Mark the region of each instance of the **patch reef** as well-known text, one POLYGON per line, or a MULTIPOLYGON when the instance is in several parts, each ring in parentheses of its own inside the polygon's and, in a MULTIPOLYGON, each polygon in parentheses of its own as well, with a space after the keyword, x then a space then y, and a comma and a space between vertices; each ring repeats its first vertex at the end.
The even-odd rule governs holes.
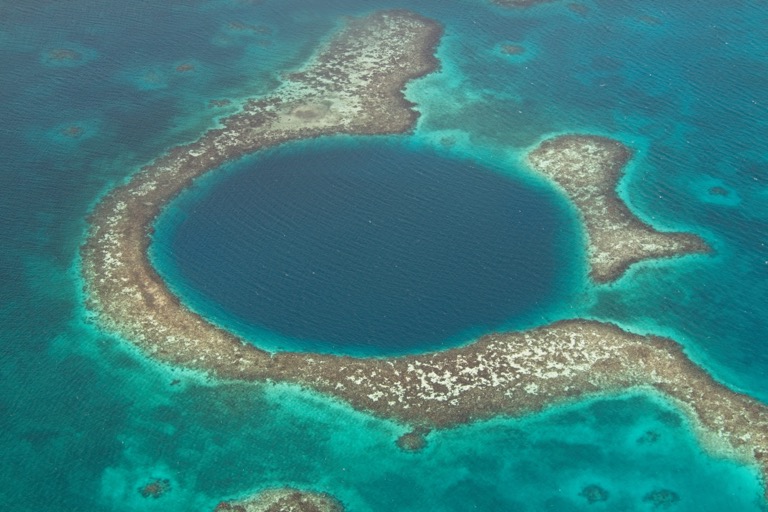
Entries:
MULTIPOLYGON (((401 92, 407 81, 436 69, 434 50, 442 31, 437 24, 406 11, 390 11, 348 21, 347 26, 301 71, 290 75, 274 96, 249 102, 242 112, 227 119, 223 128, 211 130, 193 144, 176 147, 104 197, 92 213, 90 234, 81 252, 88 305, 102 325, 124 337, 161 362, 202 371, 221 379, 292 382, 343 399, 359 409, 412 424, 423 431, 499 415, 520 415, 580 397, 638 387, 654 388, 677 401, 699 425, 707 445, 758 462, 768 474, 768 407, 724 387, 688 360, 676 343, 667 339, 637 336, 610 325, 580 320, 562 322, 530 331, 485 336, 471 345, 436 353, 384 359, 367 359, 303 353, 267 353, 209 322, 182 306, 151 266, 147 254, 153 223, 163 206, 200 175, 240 155, 291 140, 336 133, 371 134, 404 132, 411 128, 417 116, 401 92)), ((605 139, 569 137, 545 143, 531 155, 531 164, 560 183, 583 213, 596 254, 615 254, 604 244, 630 227, 639 233, 650 228, 635 220, 618 199, 612 199, 618 170, 627 158, 622 147, 605 139), (561 171, 579 170, 580 181, 596 189, 580 195, 561 171), (601 171, 595 179, 588 175, 596 169, 601 171)), ((623 236, 621 257, 601 256, 593 259, 597 277, 608 279, 631 261, 661 254, 644 246, 639 236, 623 236)), ((673 236, 681 245, 667 246, 663 254, 690 249, 673 236)))

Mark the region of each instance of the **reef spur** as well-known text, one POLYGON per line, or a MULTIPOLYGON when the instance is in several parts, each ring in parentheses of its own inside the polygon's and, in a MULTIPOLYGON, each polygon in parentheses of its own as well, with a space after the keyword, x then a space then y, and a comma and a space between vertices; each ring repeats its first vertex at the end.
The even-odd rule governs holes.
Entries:
MULTIPOLYGON (((336 133, 365 134, 407 132, 418 117, 401 92, 407 82, 438 67, 434 52, 442 31, 438 24, 409 12, 389 11, 351 20, 301 71, 288 75, 285 84, 271 97, 250 101, 241 112, 226 120, 223 127, 209 131, 195 143, 175 148, 105 196, 92 212, 88 237, 81 250, 87 304, 103 327, 121 335, 158 361, 207 373, 215 378, 294 383, 342 399, 359 409, 407 423, 419 429, 440 428, 499 415, 519 415, 583 397, 634 388, 653 389, 673 399, 695 422, 707 447, 757 464, 768 475, 768 407, 747 396, 729 390, 691 362, 673 340, 630 334, 612 325, 583 320, 565 321, 531 331, 488 335, 469 345, 440 352, 401 357, 368 359, 305 353, 268 353, 216 326, 183 306, 152 268, 147 255, 153 223, 163 206, 199 175, 245 153, 290 140, 336 133)), ((618 165, 621 159, 611 152, 623 150, 606 139, 589 139, 586 150, 576 139, 555 140, 531 154, 531 162, 541 173, 565 161, 585 170, 618 165)), ((608 216, 608 222, 624 222, 611 216, 616 211, 599 206, 598 195, 572 196, 586 219, 608 216)), ((601 175, 599 186, 610 195, 616 179, 614 170, 601 175)), ((627 263, 606 265, 606 280, 627 263)), ((628 237, 622 252, 631 255, 635 237, 628 237)), ((641 250, 638 257, 658 256, 653 251, 641 250)), ((597 232, 588 230, 594 244, 597 232)))
POLYGON ((597 282, 608 282, 616 279, 633 263, 646 259, 677 256, 686 253, 706 253, 711 251, 708 245, 695 234, 661 232, 646 224, 632 213, 616 193, 616 187, 625 166, 632 156, 631 151, 620 142, 603 137, 578 135, 565 135, 546 140, 528 154, 528 162, 535 170, 551 179, 561 187, 578 209, 587 231, 590 275, 597 282))

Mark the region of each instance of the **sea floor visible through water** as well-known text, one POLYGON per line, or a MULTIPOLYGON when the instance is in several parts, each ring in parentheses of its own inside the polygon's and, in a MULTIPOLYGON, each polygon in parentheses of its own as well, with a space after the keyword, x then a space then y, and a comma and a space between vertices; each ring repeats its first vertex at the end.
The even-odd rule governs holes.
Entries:
POLYGON ((688 230, 703 235, 717 253, 639 264, 615 283, 597 287, 586 279, 583 247, 562 263, 571 282, 542 319, 525 320, 533 324, 572 315, 617 322, 628 329, 674 336, 696 362, 731 387, 768 402, 768 322, 768 247, 768 142, 765 138, 768 14, 758 2, 608 1, 550 2, 525 9, 505 9, 481 0, 366 1, 332 0, 319 5, 293 0, 133 3, 86 0, 0 2, 0 95, 2 164, 0 168, 0 333, 2 504, 9 510, 88 511, 211 510, 219 500, 274 486, 291 485, 335 494, 353 511, 413 510, 592 510, 765 511, 762 487, 753 468, 706 454, 680 412, 659 398, 643 394, 604 397, 520 419, 500 419, 429 434, 424 452, 404 453, 394 443, 408 427, 371 417, 307 391, 285 386, 214 384, 184 372, 157 366, 99 327, 85 308, 77 254, 87 228, 87 214, 101 195, 168 148, 196 138, 249 97, 271 91, 284 71, 300 66, 345 17, 385 8, 410 8, 445 25, 445 35, 438 51, 441 70, 409 85, 407 95, 422 113, 416 131, 402 139, 409 147, 432 148, 453 159, 466 159, 522 183, 535 183, 553 197, 548 204, 573 224, 576 215, 557 193, 526 173, 522 156, 541 139, 555 133, 594 133, 619 139, 636 151, 619 192, 640 216, 660 228, 688 230), (161 498, 144 498, 138 489, 155 478, 169 479, 171 489, 161 498), (519 45, 524 51, 503 52, 507 45, 519 45))

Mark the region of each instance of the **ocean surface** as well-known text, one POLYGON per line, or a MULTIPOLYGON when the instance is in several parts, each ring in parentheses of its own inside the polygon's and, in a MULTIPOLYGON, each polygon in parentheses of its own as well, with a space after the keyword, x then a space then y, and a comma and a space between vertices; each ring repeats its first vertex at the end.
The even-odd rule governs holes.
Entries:
POLYGON ((483 0, 327 0, 213 0, 157 2, 0 0, 0 380, 0 501, 3 509, 61 511, 207 511, 222 499, 289 484, 334 494, 352 511, 587 511, 761 511, 767 508, 755 468, 707 454, 679 411, 659 397, 642 394, 610 396, 517 419, 502 418, 429 434, 427 449, 416 454, 399 451, 394 442, 408 427, 365 415, 327 398, 289 386, 215 384, 153 363, 95 323, 85 308, 78 258, 90 211, 101 195, 168 148, 195 139, 249 97, 270 92, 282 72, 300 66, 346 17, 392 7, 412 9, 445 25, 439 71, 408 85, 407 96, 423 114, 413 135, 377 138, 329 137, 247 157, 200 180, 165 211, 152 247, 153 260, 187 304, 272 350, 291 348, 362 354, 403 353, 465 343, 488 330, 543 325, 560 318, 583 317, 616 322, 629 330, 672 336, 694 361, 727 385, 768 403, 768 97, 768 9, 759 1, 592 0, 577 5, 557 0, 527 9, 503 9, 483 0), (526 170, 523 155, 545 136, 572 132, 601 134, 621 140, 636 152, 618 191, 638 215, 659 228, 688 230, 703 235, 717 253, 638 264, 616 283, 598 287, 587 279, 583 235, 573 208, 553 186, 526 170), (311 256, 321 272, 361 264, 360 280, 336 281, 337 272, 293 282, 255 270, 281 261, 293 273, 311 256), (477 260, 513 279, 484 282, 462 274, 461 267, 477 260), (138 489, 155 478, 167 478, 172 488, 161 498, 144 498, 138 489), (356 319, 338 319, 344 293, 355 297, 356 319), (403 303, 395 288, 430 273, 403 303), (408 315, 381 321, 385 298, 408 315), (269 282, 270 303, 243 307, 269 282), (237 288, 216 279, 224 257, 237 288), (302 322, 294 322, 280 304, 302 309, 302 322), (263 190, 269 179, 283 185, 280 196, 263 190), (291 239, 281 246, 274 238, 283 223, 291 239), (342 217, 349 221, 347 233, 330 233, 342 217), (519 56, 502 52, 508 43, 526 48, 519 56), (467 287, 466 295, 445 297, 441 291, 467 287), (470 200, 481 195, 505 204, 498 206, 470 200), (418 315, 413 314, 418 298, 431 303, 418 315), (367 232, 367 220, 381 220, 377 233, 367 232), (324 304, 318 299, 327 288, 337 297, 324 304), (272 237, 271 255, 256 250, 272 237), (425 247, 407 241, 422 233, 425 247), (404 264, 408 278, 389 267, 404 264), (213 238, 228 251, 211 251, 213 238), (208 102, 225 99, 232 103, 221 108, 208 102), (370 254, 374 237, 383 250, 370 254), (379 269, 363 263, 380 257, 379 269), (282 249, 300 253, 285 260, 282 249))

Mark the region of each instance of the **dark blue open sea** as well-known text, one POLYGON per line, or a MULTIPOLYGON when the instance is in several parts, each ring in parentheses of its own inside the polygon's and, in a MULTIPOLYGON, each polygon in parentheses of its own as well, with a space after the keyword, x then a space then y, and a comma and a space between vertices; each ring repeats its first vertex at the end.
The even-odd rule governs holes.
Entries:
POLYGON ((220 500, 286 484, 333 493, 352 511, 763 511, 767 509, 756 468, 706 454, 676 407, 653 395, 631 394, 594 399, 519 419, 501 418, 430 434, 425 451, 405 454, 394 443, 407 427, 356 412, 346 405, 295 387, 205 383, 154 364, 93 322, 85 308, 78 258, 89 212, 102 194, 173 145, 192 140, 248 98, 274 89, 281 72, 301 65, 344 17, 384 8, 409 8, 444 24, 440 71, 410 84, 406 94, 423 113, 414 134, 392 137, 335 137, 295 143, 236 161, 197 181, 161 217, 150 254, 158 269, 186 304, 269 350, 296 349, 371 355, 415 352, 466 343, 491 330, 528 328, 571 316, 613 321, 633 331, 663 334, 678 340, 692 359, 728 386, 768 402, 768 11, 759 0, 587 0, 576 5, 560 0, 525 9, 502 9, 485 0, 218 0, 139 2, 110 0, 0 1, 0 510, 210 512, 220 500), (572 131, 616 137, 636 151, 619 192, 639 216, 660 228, 688 230, 705 237, 717 254, 642 263, 613 284, 598 287, 588 280, 582 230, 572 206, 548 182, 530 174, 521 159, 543 137, 572 131), (144 498, 137 489, 156 478, 168 478, 172 489, 159 499, 144 498), (603 487, 605 501, 589 502, 584 488, 603 487), (522 55, 504 55, 504 44, 523 45, 522 55), (232 99, 229 107, 210 107, 213 99, 232 99))

